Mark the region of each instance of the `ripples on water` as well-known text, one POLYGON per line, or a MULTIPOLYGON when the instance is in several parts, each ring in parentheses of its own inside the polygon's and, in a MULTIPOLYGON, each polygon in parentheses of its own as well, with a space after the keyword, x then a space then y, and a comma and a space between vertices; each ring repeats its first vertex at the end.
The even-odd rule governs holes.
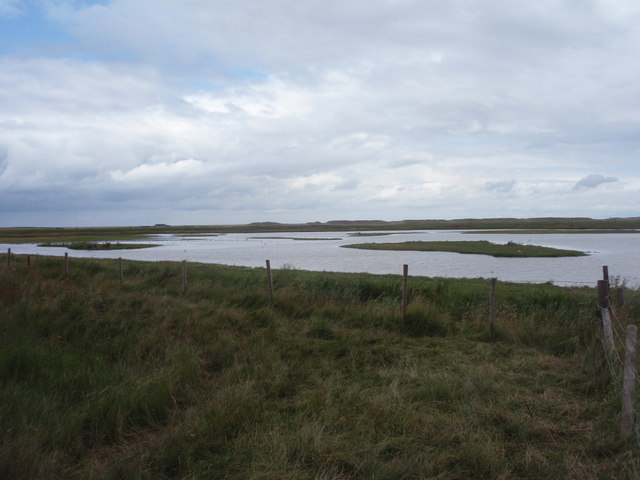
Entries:
POLYGON ((615 283, 624 283, 635 288, 640 287, 640 234, 489 234, 478 232, 466 234, 461 231, 436 231, 396 232, 381 236, 349 236, 348 232, 296 232, 257 234, 229 234, 205 236, 184 236, 162 235, 143 240, 144 243, 160 243, 158 247, 143 250, 79 251, 22 244, 16 245, 3 245, 4 249, 9 247, 17 254, 64 255, 65 250, 70 256, 100 258, 122 258, 153 261, 189 261, 255 267, 264 267, 266 259, 270 259, 272 268, 292 268, 317 271, 362 272, 381 274, 401 274, 403 264, 408 264, 410 275, 419 276, 485 278, 496 277, 500 280, 519 282, 551 282, 561 285, 594 285, 602 276, 602 266, 606 264, 615 283), (513 242, 585 251, 589 256, 556 258, 498 258, 482 255, 474 255, 439 252, 381 251, 339 248, 345 244, 379 242, 402 242, 411 240, 487 240, 497 243, 513 242))

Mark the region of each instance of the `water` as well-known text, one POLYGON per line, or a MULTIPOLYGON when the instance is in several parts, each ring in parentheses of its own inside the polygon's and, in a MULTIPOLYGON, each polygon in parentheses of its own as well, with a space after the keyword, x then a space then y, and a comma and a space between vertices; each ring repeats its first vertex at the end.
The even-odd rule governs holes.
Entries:
POLYGON ((345 232, 298 232, 255 234, 235 234, 192 236, 158 235, 140 242, 159 244, 155 248, 136 250, 81 251, 24 244, 0 246, 4 250, 9 247, 17 254, 63 255, 67 251, 71 257, 118 258, 153 261, 188 261, 254 267, 263 267, 269 258, 273 269, 290 268, 320 271, 353 272, 366 272, 380 274, 401 274, 403 264, 409 264, 409 275, 463 278, 497 278, 504 281, 541 283, 550 282, 560 285, 594 285, 602 276, 602 266, 607 264, 611 276, 619 283, 625 282, 629 287, 640 288, 640 232, 629 234, 489 234, 480 232, 446 231, 394 232, 390 235, 354 237, 345 232), (497 243, 513 242, 584 251, 590 255, 581 257, 547 258, 497 258, 489 256, 436 252, 384 251, 359 250, 339 247, 347 244, 377 242, 401 242, 411 240, 487 240, 497 243), (288 237, 315 239, 323 240, 294 240, 288 237))

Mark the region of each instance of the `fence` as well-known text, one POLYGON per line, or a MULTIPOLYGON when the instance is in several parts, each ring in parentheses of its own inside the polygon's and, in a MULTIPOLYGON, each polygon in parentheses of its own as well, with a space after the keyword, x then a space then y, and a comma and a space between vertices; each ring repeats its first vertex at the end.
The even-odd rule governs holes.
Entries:
POLYGON ((623 289, 617 289, 617 300, 614 305, 611 299, 611 288, 608 267, 603 265, 603 279, 597 281, 598 299, 598 304, 603 352, 612 380, 620 383, 622 392, 621 399, 620 431, 623 437, 629 438, 635 435, 636 441, 640 447, 640 431, 635 413, 635 386, 640 380, 636 369, 637 359, 637 326, 630 323, 625 325, 623 316, 625 307, 624 302, 623 289))
MULTIPOLYGON (((610 278, 607 266, 603 266, 603 278, 597 281, 599 332, 603 348, 603 353, 612 381, 620 383, 622 393, 621 398, 620 433, 626 439, 634 437, 640 447, 640 430, 636 417, 634 404, 636 384, 640 382, 640 377, 637 372, 637 327, 625 319, 624 289, 616 288, 615 302, 612 300, 610 278)), ((488 283, 488 309, 487 328, 492 337, 495 329, 497 298, 496 291, 497 279, 492 277, 488 283)), ((409 265, 405 264, 402 269, 402 285, 400 315, 402 320, 406 320, 409 303, 409 265)), ((269 299, 274 301, 274 284, 270 260, 266 260, 266 276, 269 299)), ((188 262, 182 260, 181 279, 182 290, 185 294, 188 289, 188 262)), ((124 284, 123 259, 118 257, 116 273, 120 284, 124 284)), ((65 278, 70 275, 70 256, 65 252, 62 268, 65 278)), ((5 263, 8 270, 13 267, 15 254, 8 248, 5 263)), ((26 255, 26 265, 30 269, 37 264, 38 256, 26 255)))

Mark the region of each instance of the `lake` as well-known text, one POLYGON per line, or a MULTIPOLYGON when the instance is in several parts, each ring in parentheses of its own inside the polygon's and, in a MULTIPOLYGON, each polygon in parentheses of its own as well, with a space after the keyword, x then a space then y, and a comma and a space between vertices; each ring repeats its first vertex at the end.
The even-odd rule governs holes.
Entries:
POLYGON ((5 252, 9 246, 15 254, 63 255, 67 251, 71 257, 118 258, 152 261, 188 261, 254 267, 264 267, 267 258, 275 269, 288 268, 321 271, 350 272, 364 272, 380 274, 401 274, 403 264, 409 264, 409 275, 418 276, 468 278, 497 278, 504 281, 542 283, 551 282, 563 286, 595 286, 597 280, 602 278, 602 266, 607 265, 615 284, 625 283, 632 288, 640 288, 640 233, 608 234, 559 233, 555 234, 518 234, 508 233, 490 234, 481 232, 429 230, 412 232, 400 231, 381 236, 350 236, 348 232, 304 232, 233 234, 185 236, 159 235, 140 241, 144 243, 157 243, 159 247, 136 250, 84 251, 53 247, 40 247, 31 244, 1 245, 5 252), (489 256, 436 252, 378 251, 339 248, 345 244, 379 242, 402 242, 412 240, 436 241, 449 240, 488 240, 495 243, 513 242, 584 251, 589 256, 556 258, 497 258, 489 256))

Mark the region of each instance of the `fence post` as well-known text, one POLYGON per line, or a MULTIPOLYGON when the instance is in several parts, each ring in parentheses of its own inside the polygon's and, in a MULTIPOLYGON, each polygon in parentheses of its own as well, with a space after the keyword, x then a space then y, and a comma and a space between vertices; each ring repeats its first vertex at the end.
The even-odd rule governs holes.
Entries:
POLYGON ((622 436, 626 438, 630 437, 634 430, 634 417, 635 413, 634 402, 634 389, 636 378, 636 351, 637 329, 636 325, 628 325, 626 331, 627 335, 626 337, 625 354, 624 375, 622 397, 621 432, 622 436))
POLYGON ((7 255, 7 259, 6 264, 7 262, 7 267, 10 267, 11 265, 11 248, 8 248, 7 255))
POLYGON ((68 252, 65 252, 64 257, 64 271, 66 277, 69 273, 69 257, 68 252))
POLYGON ((613 337, 612 325, 610 316, 609 303, 609 295, 608 282, 605 280, 600 280, 597 282, 598 296, 598 303, 603 332, 603 339, 605 347, 608 352, 613 352, 615 348, 613 337))
POLYGON ((270 300, 273 300, 274 295, 273 294, 273 282, 271 269, 270 260, 266 260, 267 279, 268 281, 269 296, 270 300))
POLYGON ((491 278, 490 281, 489 309, 489 328, 492 335, 494 331, 494 327, 496 316, 496 286, 497 278, 491 278))
POLYGON ((31 255, 27 255, 27 267, 30 268, 31 266, 31 255))
POLYGON ((616 290, 616 306, 617 310, 622 310, 624 307, 624 287, 618 287, 616 290))
POLYGON ((187 261, 183 259, 182 264, 182 288, 183 292, 187 292, 187 261))
POLYGON ((122 285, 123 283, 123 272, 122 263, 122 259, 120 256, 118 259, 119 283, 122 285))
POLYGON ((402 302, 402 320, 405 321, 407 313, 408 307, 408 265, 404 263, 403 268, 403 279, 402 302))

